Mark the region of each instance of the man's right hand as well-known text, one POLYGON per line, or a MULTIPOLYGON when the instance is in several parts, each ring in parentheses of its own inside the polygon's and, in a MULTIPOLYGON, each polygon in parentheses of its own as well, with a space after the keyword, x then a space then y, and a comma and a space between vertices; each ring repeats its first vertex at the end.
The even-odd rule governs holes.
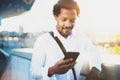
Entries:
POLYGON ((54 74, 62 74, 66 73, 69 69, 73 68, 76 62, 73 61, 73 59, 65 59, 67 60, 61 59, 63 60, 60 60, 53 66, 48 69, 48 75, 50 75, 50 76, 54 74))

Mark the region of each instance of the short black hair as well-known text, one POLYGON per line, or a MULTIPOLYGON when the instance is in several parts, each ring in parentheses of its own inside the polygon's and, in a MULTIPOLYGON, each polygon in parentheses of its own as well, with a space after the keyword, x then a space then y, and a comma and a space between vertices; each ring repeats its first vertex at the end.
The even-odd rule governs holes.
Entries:
POLYGON ((53 10, 53 14, 57 16, 61 13, 60 12, 61 8, 74 9, 76 9, 77 13, 77 15, 78 17, 80 13, 80 9, 77 3, 78 2, 76 2, 73 0, 60 0, 54 5, 53 10))

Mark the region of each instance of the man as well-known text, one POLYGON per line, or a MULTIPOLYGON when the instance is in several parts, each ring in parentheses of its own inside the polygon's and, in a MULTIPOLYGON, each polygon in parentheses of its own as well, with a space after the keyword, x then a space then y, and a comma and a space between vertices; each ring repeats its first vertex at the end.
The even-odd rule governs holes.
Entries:
POLYGON ((74 32, 73 29, 75 27, 75 23, 76 19, 79 15, 80 11, 80 9, 77 3, 73 0, 60 0, 54 5, 53 12, 54 16, 57 24, 56 25, 55 29, 53 30, 54 36, 57 36, 65 47, 66 51, 71 52, 79 52, 80 54, 75 62, 72 58, 64 60, 64 55, 61 49, 58 45, 53 37, 48 33, 46 33, 40 36, 36 41, 34 46, 34 50, 32 58, 31 67, 31 72, 33 77, 39 80, 75 80, 74 78, 73 72, 72 68, 74 68, 77 79, 76 80, 98 80, 98 76, 100 71, 101 71, 101 63, 100 58, 98 55, 101 53, 98 53, 94 45, 83 35, 82 35, 78 32, 74 32), (87 74, 82 73, 82 67, 84 63, 85 60, 89 60, 90 72, 89 70, 87 74), (85 78, 83 77, 84 75, 85 77, 85 78))

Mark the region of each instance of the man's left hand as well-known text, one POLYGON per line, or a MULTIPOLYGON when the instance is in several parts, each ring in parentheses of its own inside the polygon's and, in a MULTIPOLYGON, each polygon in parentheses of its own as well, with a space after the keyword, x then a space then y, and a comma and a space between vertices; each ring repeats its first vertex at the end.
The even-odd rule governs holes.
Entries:
POLYGON ((86 74, 86 80, 101 80, 99 76, 99 70, 97 70, 94 66, 92 69, 88 74, 87 76, 86 74))

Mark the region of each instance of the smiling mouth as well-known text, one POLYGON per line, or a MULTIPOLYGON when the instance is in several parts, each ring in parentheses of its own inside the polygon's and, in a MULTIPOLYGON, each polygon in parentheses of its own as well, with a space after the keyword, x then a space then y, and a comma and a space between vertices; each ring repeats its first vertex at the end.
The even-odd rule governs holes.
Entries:
POLYGON ((68 30, 72 30, 72 28, 63 28, 68 31, 68 30))

